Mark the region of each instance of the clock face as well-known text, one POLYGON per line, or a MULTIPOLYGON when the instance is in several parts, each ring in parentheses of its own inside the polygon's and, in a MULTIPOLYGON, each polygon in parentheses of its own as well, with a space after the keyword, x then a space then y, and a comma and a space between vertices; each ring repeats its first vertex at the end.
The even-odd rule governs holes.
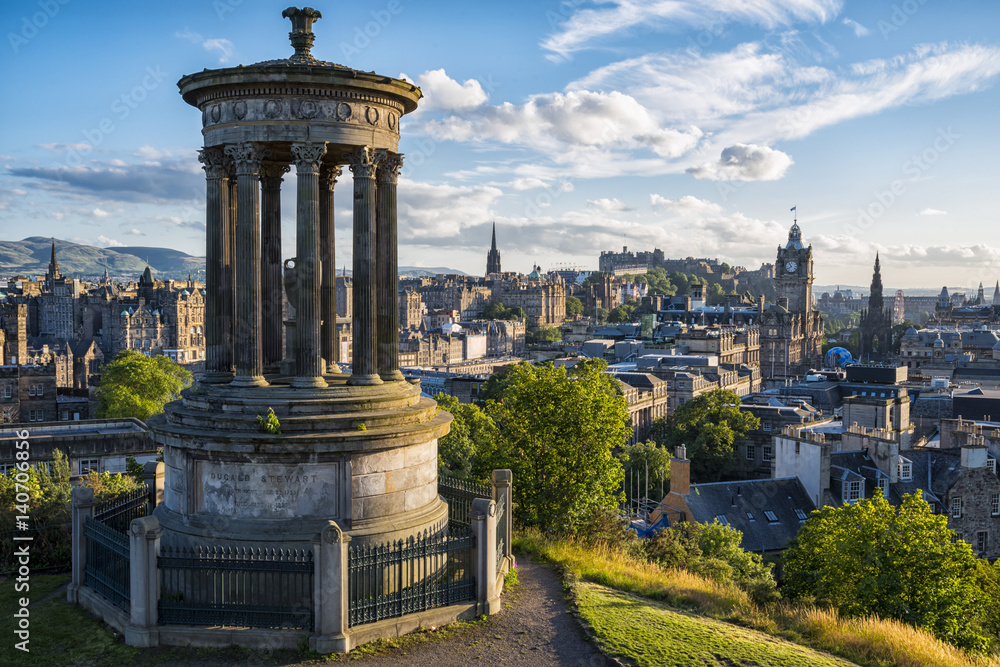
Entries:
POLYGON ((797 263, 794 261, 790 261, 785 264, 785 268, 787 272, 792 273, 796 271, 797 267, 797 263))

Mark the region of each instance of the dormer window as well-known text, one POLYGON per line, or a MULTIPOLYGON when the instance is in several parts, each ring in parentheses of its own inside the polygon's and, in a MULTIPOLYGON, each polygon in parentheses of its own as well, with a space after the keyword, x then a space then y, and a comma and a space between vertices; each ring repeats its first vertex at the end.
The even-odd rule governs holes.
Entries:
POLYGON ((912 463, 907 459, 900 457, 898 465, 898 474, 901 481, 912 481, 912 463))

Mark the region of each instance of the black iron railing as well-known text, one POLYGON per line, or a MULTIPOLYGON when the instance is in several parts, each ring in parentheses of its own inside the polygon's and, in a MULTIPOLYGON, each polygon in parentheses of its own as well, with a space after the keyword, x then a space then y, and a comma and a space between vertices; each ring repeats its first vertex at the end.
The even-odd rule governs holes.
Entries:
POLYGON ((163 547, 158 559, 161 589, 159 605, 159 621, 166 624, 211 625, 312 630, 314 623, 314 606, 313 597, 314 567, 312 550, 222 547, 173 548, 163 547))
POLYGON ((492 499, 492 486, 481 484, 444 475, 438 475, 438 493, 447 501, 449 508, 449 522, 462 526, 471 526, 469 516, 472 503, 475 499, 480 498, 492 499))
POLYGON ((132 520, 146 516, 149 494, 148 490, 144 487, 130 491, 95 505, 93 518, 99 522, 119 532, 127 534, 132 520))
POLYGON ((474 599, 476 594, 473 553, 475 537, 468 528, 452 527, 448 532, 436 535, 425 534, 415 538, 377 545, 351 547, 349 551, 349 626, 356 626, 474 599))
POLYGON ((84 584, 126 612, 130 612, 130 556, 129 539, 126 533, 121 532, 89 516, 84 522, 84 534, 86 542, 86 562, 84 570, 84 584))

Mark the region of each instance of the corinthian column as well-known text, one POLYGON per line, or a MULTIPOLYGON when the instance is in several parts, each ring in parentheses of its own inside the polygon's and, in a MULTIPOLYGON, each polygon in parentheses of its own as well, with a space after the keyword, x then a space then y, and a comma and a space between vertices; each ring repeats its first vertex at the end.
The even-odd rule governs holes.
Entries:
POLYGON ((205 328, 206 360, 206 373, 201 380, 212 383, 229 382, 232 378, 232 352, 228 322, 229 313, 223 311, 223 303, 227 297, 231 299, 232 295, 224 291, 231 286, 223 281, 224 268, 231 264, 228 256, 229 240, 224 234, 228 231, 229 201, 229 174, 227 158, 220 148, 204 148, 199 151, 199 159, 206 173, 206 269, 205 328))
POLYGON ((348 157, 354 181, 353 240, 353 372, 347 383, 353 385, 374 385, 383 383, 377 372, 376 349, 376 192, 375 170, 381 156, 367 146, 351 152, 348 157))
POLYGON ((336 182, 342 173, 342 167, 334 165, 322 165, 319 178, 320 232, 321 290, 321 354, 326 363, 328 373, 339 373, 339 349, 336 326, 337 313, 335 235, 334 214, 334 190, 336 182))
POLYGON ((378 306, 377 343, 378 350, 377 361, 379 375, 383 381, 393 381, 405 379, 398 368, 399 338, 398 259, 397 254, 397 203, 396 198, 398 174, 402 164, 402 155, 379 151, 383 156, 377 171, 377 208, 376 227, 378 263, 377 272, 377 302, 378 306))
POLYGON ((262 371, 261 320, 260 232, 259 225, 260 214, 258 184, 262 160, 271 153, 262 143, 247 142, 227 146, 224 151, 234 160, 237 178, 236 290, 237 300, 236 359, 236 373, 231 385, 238 387, 255 387, 268 385, 262 371))
POLYGON ((272 162, 262 163, 260 172, 261 194, 261 280, 262 302, 262 361, 265 372, 277 372, 283 355, 282 342, 282 306, 283 302, 282 287, 281 232, 280 195, 282 175, 289 171, 289 166, 272 162))
POLYGON ((296 363, 296 376, 292 382, 292 387, 327 387, 323 374, 320 340, 320 275, 319 182, 320 162, 326 151, 325 143, 292 143, 291 153, 296 165, 297 183, 297 234, 296 253, 297 287, 296 326, 297 343, 295 355, 296 363))

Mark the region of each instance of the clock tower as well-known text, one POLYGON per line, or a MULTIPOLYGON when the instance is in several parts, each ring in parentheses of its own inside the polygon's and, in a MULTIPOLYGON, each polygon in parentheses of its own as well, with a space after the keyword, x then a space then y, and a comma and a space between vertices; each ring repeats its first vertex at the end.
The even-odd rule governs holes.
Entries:
POLYGON ((775 269, 775 285, 779 298, 788 298, 788 312, 805 313, 813 309, 812 289, 813 275, 812 246, 804 247, 801 240, 801 231, 796 221, 789 231, 788 240, 784 247, 778 246, 777 259, 775 269))

